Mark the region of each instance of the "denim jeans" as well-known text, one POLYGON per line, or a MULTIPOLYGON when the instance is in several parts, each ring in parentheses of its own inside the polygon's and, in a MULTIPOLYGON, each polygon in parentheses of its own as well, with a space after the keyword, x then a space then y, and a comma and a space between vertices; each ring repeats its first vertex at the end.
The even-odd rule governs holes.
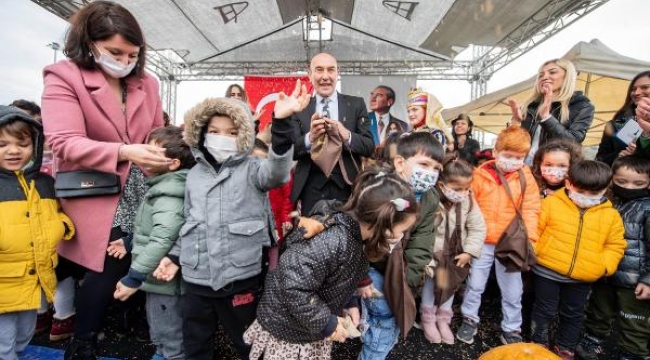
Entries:
MULTIPOLYGON (((372 360, 385 359, 393 348, 398 339, 400 331, 396 321, 385 297, 381 296, 362 300, 362 322, 364 325, 364 330, 362 336, 363 345, 359 360, 372 360)), ((382 293, 383 291, 384 277, 374 269, 370 267, 369 275, 373 282, 373 286, 382 293)))
POLYGON ((573 351, 581 338, 584 312, 591 286, 591 283, 574 282, 568 283, 555 281, 535 274, 534 279, 536 296, 531 319, 531 340, 536 343, 549 345, 549 327, 555 317, 559 316, 559 323, 556 338, 556 344, 562 349, 573 351))

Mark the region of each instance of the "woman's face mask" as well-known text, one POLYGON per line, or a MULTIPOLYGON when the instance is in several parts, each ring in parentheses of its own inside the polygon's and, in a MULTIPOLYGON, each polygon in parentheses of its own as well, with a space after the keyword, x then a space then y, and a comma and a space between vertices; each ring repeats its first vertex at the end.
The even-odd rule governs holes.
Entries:
POLYGON ((238 150, 236 141, 236 137, 214 134, 207 133, 205 137, 204 145, 207 150, 218 163, 223 163, 229 158, 238 154, 238 150))
POLYGON ((97 57, 95 57, 95 63, 107 74, 112 77, 117 79, 125 77, 130 74, 137 64, 137 58, 132 62, 127 65, 125 65, 106 54, 95 44, 96 49, 101 54, 97 57))

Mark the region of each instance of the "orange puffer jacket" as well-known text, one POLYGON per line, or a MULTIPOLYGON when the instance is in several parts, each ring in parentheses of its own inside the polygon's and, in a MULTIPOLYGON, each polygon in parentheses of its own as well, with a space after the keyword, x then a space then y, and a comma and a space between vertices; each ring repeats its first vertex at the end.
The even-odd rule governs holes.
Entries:
POLYGON ((539 222, 540 241, 535 245, 538 264, 576 280, 587 282, 593 282, 602 277, 614 274, 624 253, 627 243, 624 238, 624 225, 618 212, 609 201, 587 209, 579 209, 567 195, 563 188, 542 201, 542 211, 539 222))
MULTIPOLYGON (((514 206, 503 185, 499 184, 488 169, 495 166, 495 161, 490 161, 483 164, 475 170, 471 187, 478 204, 482 212, 487 228, 487 233, 485 244, 495 245, 505 230, 514 218, 516 213, 514 206)), ((529 168, 525 166, 523 170, 526 186, 522 207, 522 214, 529 238, 534 243, 538 238, 537 228, 538 218, 541 206, 538 186, 529 168)), ((519 205, 522 200, 522 194, 518 172, 509 174, 506 178, 513 195, 516 204, 519 205)))

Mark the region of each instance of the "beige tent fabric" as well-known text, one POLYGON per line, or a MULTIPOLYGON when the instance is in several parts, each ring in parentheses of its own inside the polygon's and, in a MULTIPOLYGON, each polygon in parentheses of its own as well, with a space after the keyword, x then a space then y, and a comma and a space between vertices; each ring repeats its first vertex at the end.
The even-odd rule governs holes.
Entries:
MULTIPOLYGON (((563 57, 572 61, 579 73, 577 86, 577 90, 583 91, 595 106, 595 114, 594 121, 582 146, 597 145, 600 141, 605 123, 612 119, 613 115, 623 104, 629 82, 636 74, 650 69, 650 63, 624 56, 613 51, 595 38, 590 42, 581 42, 577 44, 563 57)), ((467 104, 457 107, 443 110, 443 118, 452 119, 462 112, 469 115, 477 128, 493 133, 497 133, 504 128, 511 117, 510 109, 506 102, 508 98, 513 98, 522 103, 531 95, 535 80, 535 75, 529 79, 492 93, 483 96, 467 104)))

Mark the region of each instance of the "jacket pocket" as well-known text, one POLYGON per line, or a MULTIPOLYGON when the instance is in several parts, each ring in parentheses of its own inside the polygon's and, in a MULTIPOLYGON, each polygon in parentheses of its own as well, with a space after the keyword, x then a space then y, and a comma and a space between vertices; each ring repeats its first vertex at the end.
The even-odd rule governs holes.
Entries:
POLYGON ((28 296, 36 283, 36 278, 30 279, 26 278, 28 262, 9 262, 5 263, 0 263, 0 312, 5 312, 6 308, 15 309, 23 306, 29 302, 32 297, 28 296))
POLYGON ((179 239, 181 243, 181 251, 179 261, 183 267, 187 266, 193 269, 197 267, 199 260, 200 242, 201 240, 205 241, 205 231, 201 231, 203 227, 198 224, 200 223, 187 223, 182 226, 179 236, 179 239))
POLYGON ((260 263, 262 254, 262 246, 265 242, 267 234, 265 221, 260 220, 252 220, 229 224, 228 228, 230 235, 229 243, 230 249, 230 256, 232 264, 236 267, 245 267, 260 263))

